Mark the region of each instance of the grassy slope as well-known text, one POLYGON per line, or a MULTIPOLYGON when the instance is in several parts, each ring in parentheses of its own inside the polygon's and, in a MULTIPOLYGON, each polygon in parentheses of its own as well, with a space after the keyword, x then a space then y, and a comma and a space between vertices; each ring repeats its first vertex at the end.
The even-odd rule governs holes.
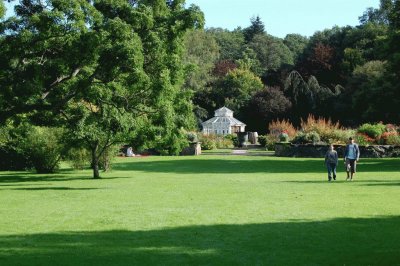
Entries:
POLYGON ((322 160, 318 159, 286 159, 270 157, 240 156, 202 156, 198 157, 154 157, 118 159, 113 171, 105 174, 103 180, 89 180, 90 171, 65 171, 52 175, 41 175, 13 172, 0 172, 0 265, 44 265, 48 264, 67 265, 90 264, 161 264, 165 265, 194 264, 242 265, 267 264, 379 265, 400 264, 400 159, 362 160, 359 165, 359 171, 354 182, 344 182, 345 176, 341 166, 337 182, 328 184, 322 160))

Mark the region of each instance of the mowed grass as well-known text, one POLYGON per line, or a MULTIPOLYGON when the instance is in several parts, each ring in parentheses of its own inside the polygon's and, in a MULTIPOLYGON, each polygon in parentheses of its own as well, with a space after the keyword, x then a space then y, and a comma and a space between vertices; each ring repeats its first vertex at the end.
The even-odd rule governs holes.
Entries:
POLYGON ((358 166, 359 170, 353 182, 346 182, 342 164, 339 168, 338 181, 328 183, 322 159, 298 159, 261 156, 216 156, 208 155, 195 157, 150 157, 117 159, 113 171, 103 174, 103 180, 90 180, 91 170, 77 171, 62 169, 60 173, 49 175, 20 172, 0 172, 0 265, 358 265, 400 265, 400 159, 362 159, 358 166))

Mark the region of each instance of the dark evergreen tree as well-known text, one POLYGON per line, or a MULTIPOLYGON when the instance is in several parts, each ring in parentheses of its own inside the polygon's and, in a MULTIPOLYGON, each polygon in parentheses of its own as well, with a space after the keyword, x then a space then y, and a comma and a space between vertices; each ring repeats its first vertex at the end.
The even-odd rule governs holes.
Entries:
POLYGON ((246 42, 250 42, 254 37, 255 36, 259 34, 264 34, 265 32, 265 28, 264 24, 259 16, 257 16, 251 18, 251 25, 243 30, 243 32, 245 39, 246 42))

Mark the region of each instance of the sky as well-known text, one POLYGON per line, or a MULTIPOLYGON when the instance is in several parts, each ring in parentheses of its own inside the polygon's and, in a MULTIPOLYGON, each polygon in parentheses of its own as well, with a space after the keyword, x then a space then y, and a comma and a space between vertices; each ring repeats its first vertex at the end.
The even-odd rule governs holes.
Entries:
POLYGON ((206 27, 219 27, 233 30, 239 26, 243 28, 250 26, 250 18, 258 15, 261 19, 265 26, 266 32, 272 35, 283 38, 290 33, 297 33, 306 36, 311 36, 317 31, 323 30, 327 28, 331 28, 336 25, 341 27, 349 25, 354 26, 359 25, 358 17, 369 7, 379 8, 379 0, 245 0, 186 0, 187 6, 191 4, 196 4, 204 12, 206 21, 206 27))
MULTIPOLYGON (((369 7, 379 8, 379 0, 245 0, 186 0, 187 6, 191 4, 198 5, 205 15, 206 23, 206 27, 219 27, 232 30, 239 26, 243 28, 250 26, 250 18, 258 15, 264 23, 266 31, 271 35, 283 38, 290 33, 297 33, 306 36, 312 36, 314 32, 335 26, 355 26, 359 24, 358 18, 369 7)), ((9 8, 6 13, 11 16, 13 8, 6 4, 9 8)))

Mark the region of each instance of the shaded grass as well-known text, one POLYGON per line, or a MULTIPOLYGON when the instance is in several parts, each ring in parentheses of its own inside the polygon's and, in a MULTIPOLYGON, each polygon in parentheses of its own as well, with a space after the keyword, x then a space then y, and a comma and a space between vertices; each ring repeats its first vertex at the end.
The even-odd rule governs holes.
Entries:
POLYGON ((33 261, 47 264, 68 265, 74 264, 127 265, 137 264, 144 265, 160 264, 165 265, 209 264, 220 265, 296 265, 300 264, 317 265, 397 265, 400 259, 400 249, 399 244, 400 232, 395 225, 400 223, 400 217, 381 217, 368 219, 335 219, 327 221, 295 221, 283 223, 248 224, 228 224, 204 226, 192 226, 143 231, 114 230, 108 231, 51 233, 22 236, 0 236, 0 245, 4 264, 18 264, 22 261, 18 254, 24 254, 24 264, 29 265, 33 261))
POLYGON ((185 265, 190 264, 231 265, 396 265, 400 260, 400 159, 362 159, 358 167, 359 171, 354 182, 346 182, 342 167, 339 168, 338 181, 328 183, 322 159, 303 159, 245 156, 221 156, 211 155, 196 157, 162 157, 118 158, 112 172, 103 174, 103 180, 90 180, 91 170, 79 171, 64 170, 58 174, 44 175, 22 172, 0 172, 0 265, 133 265, 185 265))

